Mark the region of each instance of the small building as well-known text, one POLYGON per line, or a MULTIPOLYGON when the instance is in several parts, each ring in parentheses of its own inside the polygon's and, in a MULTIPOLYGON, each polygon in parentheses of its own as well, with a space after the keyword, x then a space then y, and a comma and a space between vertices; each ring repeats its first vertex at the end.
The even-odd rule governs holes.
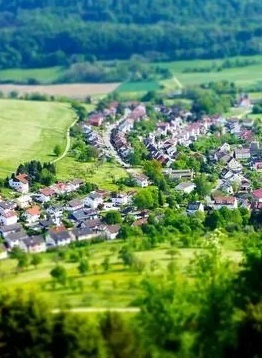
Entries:
POLYGON ((255 190, 252 192, 252 195, 255 202, 257 202, 262 203, 262 188, 255 190))
POLYGON ((20 196, 20 197, 16 199, 16 201, 18 208, 23 209, 27 208, 32 205, 32 200, 31 196, 27 195, 24 195, 20 196))
POLYGON ((236 198, 232 196, 223 197, 219 196, 221 197, 215 197, 214 199, 213 208, 216 210, 218 210, 222 208, 222 207, 226 207, 229 209, 235 209, 238 207, 238 203, 236 198))
POLYGON ((198 212, 204 212, 204 206, 201 202, 197 201, 199 202, 190 202, 187 207, 186 212, 190 215, 192 215, 198 212))
POLYGON ((81 241, 86 240, 90 240, 98 236, 98 234, 93 231, 88 227, 83 227, 81 228, 77 228, 73 230, 73 233, 76 239, 76 240, 81 241))
POLYGON ((11 210, 0 214, 0 224, 6 226, 12 225, 17 223, 18 219, 16 212, 11 210))
POLYGON ((5 238, 9 236, 8 235, 19 232, 23 231, 23 228, 21 224, 19 223, 15 223, 15 224, 4 226, 0 226, 0 233, 4 239, 5 238))
POLYGON ((127 205, 129 201, 129 196, 125 193, 113 193, 111 197, 111 199, 113 206, 118 206, 127 205))
POLYGON ((177 191, 180 191, 184 193, 185 194, 190 194, 193 190, 194 192, 194 190, 196 186, 193 182, 183 182, 181 183, 175 187, 176 192, 177 191))
POLYGON ((106 225, 105 232, 106 237, 108 240, 112 240, 116 239, 117 236, 119 232, 120 228, 120 226, 118 225, 108 225, 107 227, 106 225))
POLYGON ((46 251, 46 244, 44 239, 43 236, 39 235, 40 236, 35 236, 29 237, 23 240, 22 241, 20 245, 21 249, 23 249, 29 253, 41 253, 46 251))
POLYGON ((39 190, 38 200, 43 203, 48 202, 56 195, 55 189, 54 191, 52 188, 47 187, 39 190))
POLYGON ((234 154, 234 158, 235 156, 236 160, 247 160, 251 158, 251 156, 250 149, 248 148, 242 148, 240 149, 235 149, 234 154))
POLYGON ((36 205, 32 207, 28 209, 27 209, 23 215, 25 220, 29 223, 33 223, 38 221, 40 217, 41 214, 41 210, 39 206, 36 205))
POLYGON ((70 201, 67 204, 67 205, 66 209, 71 212, 82 209, 84 206, 84 205, 83 201, 76 199, 74 199, 70 201))
POLYGON ((145 188, 143 187, 148 187, 149 185, 149 179, 146 175, 142 174, 137 174, 133 176, 134 181, 137 186, 140 187, 145 188))
POLYGON ((94 191, 95 192, 91 192, 84 200, 84 205, 89 207, 93 209, 97 209, 99 205, 102 205, 104 200, 103 201, 103 196, 101 194, 94 191))
POLYGON ((9 186, 13 189, 19 192, 24 193, 28 193, 29 191, 29 176, 26 174, 18 174, 9 180, 9 186))

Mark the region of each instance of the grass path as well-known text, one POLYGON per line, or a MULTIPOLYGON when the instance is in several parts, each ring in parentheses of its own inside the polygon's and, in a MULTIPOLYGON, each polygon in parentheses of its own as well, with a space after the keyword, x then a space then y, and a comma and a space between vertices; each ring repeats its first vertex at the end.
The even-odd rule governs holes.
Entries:
POLYGON ((51 162, 53 164, 59 161, 64 158, 67 154, 70 148, 71 143, 70 130, 76 123, 77 121, 77 119, 68 127, 66 137, 67 138, 66 147, 62 155, 51 162))

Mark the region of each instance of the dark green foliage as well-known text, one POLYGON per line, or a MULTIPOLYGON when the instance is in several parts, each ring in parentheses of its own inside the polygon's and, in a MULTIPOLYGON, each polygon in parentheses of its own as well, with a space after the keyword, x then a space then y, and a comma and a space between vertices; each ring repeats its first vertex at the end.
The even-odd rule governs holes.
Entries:
MULTIPOLYGON (((96 58, 103 59, 128 58, 134 54, 142 54, 151 60, 181 59, 227 57, 234 55, 251 55, 260 52, 261 34, 261 22, 262 6, 260 1, 245 0, 238 2, 231 0, 216 0, 210 6, 210 1, 206 0, 196 1, 165 1, 157 0, 149 1, 109 0, 89 1, 85 0, 75 1, 42 0, 38 1, 21 0, 5 1, 1 0, 0 5, 0 68, 23 67, 43 67, 60 65, 65 66, 86 61, 90 62, 89 67, 96 63, 96 58)), ((89 74, 95 75, 96 71, 89 70, 89 74)))
POLYGON ((122 222, 122 218, 120 212, 115 210, 111 210, 106 213, 104 217, 105 222, 110 225, 117 224, 123 223, 122 222))
POLYGON ((45 163, 41 164, 39 161, 33 160, 32 161, 24 163, 19 165, 16 171, 16 174, 27 174, 29 177, 29 181, 30 185, 37 184, 41 184, 47 186, 48 186, 54 183, 56 179, 56 169, 54 164, 49 163, 45 163))

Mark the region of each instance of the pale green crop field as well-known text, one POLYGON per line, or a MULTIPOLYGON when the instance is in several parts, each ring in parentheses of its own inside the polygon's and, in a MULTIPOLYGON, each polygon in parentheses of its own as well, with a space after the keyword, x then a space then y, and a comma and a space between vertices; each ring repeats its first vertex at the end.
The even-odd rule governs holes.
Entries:
POLYGON ((1 146, 0 157, 0 176, 5 177, 21 163, 35 159, 43 162, 52 160, 53 150, 56 144, 60 144, 63 149, 66 147, 66 135, 67 129, 74 119, 74 114, 69 104, 61 103, 39 102, 16 100, 8 100, 0 99, 0 142, 1 146))

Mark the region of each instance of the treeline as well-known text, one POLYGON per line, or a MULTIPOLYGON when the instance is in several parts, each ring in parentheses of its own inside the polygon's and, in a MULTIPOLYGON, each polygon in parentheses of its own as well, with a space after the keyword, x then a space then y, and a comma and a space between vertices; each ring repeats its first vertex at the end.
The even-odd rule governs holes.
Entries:
POLYGON ((224 61, 220 64, 219 65, 215 62, 208 66, 190 67, 185 68, 182 72, 185 73, 203 73, 216 72, 220 72, 226 69, 234 68, 238 68, 245 67, 257 64, 260 62, 254 59, 240 59, 236 58, 238 59, 228 59, 224 61))
POLYGON ((23 67, 45 67, 59 65, 67 65, 74 62, 90 61, 94 56, 99 59, 126 59, 135 54, 142 54, 152 60, 206 58, 227 57, 235 55, 249 55, 261 53, 261 22, 262 6, 260 1, 245 0, 237 3, 233 0, 217 0, 210 5, 209 0, 202 0, 197 2, 174 0, 166 1, 164 5, 162 0, 146 1, 137 0, 130 2, 126 0, 98 1, 80 0, 76 2, 72 0, 68 1, 48 0, 34 1, 24 0, 0 1, 0 68, 23 67))

